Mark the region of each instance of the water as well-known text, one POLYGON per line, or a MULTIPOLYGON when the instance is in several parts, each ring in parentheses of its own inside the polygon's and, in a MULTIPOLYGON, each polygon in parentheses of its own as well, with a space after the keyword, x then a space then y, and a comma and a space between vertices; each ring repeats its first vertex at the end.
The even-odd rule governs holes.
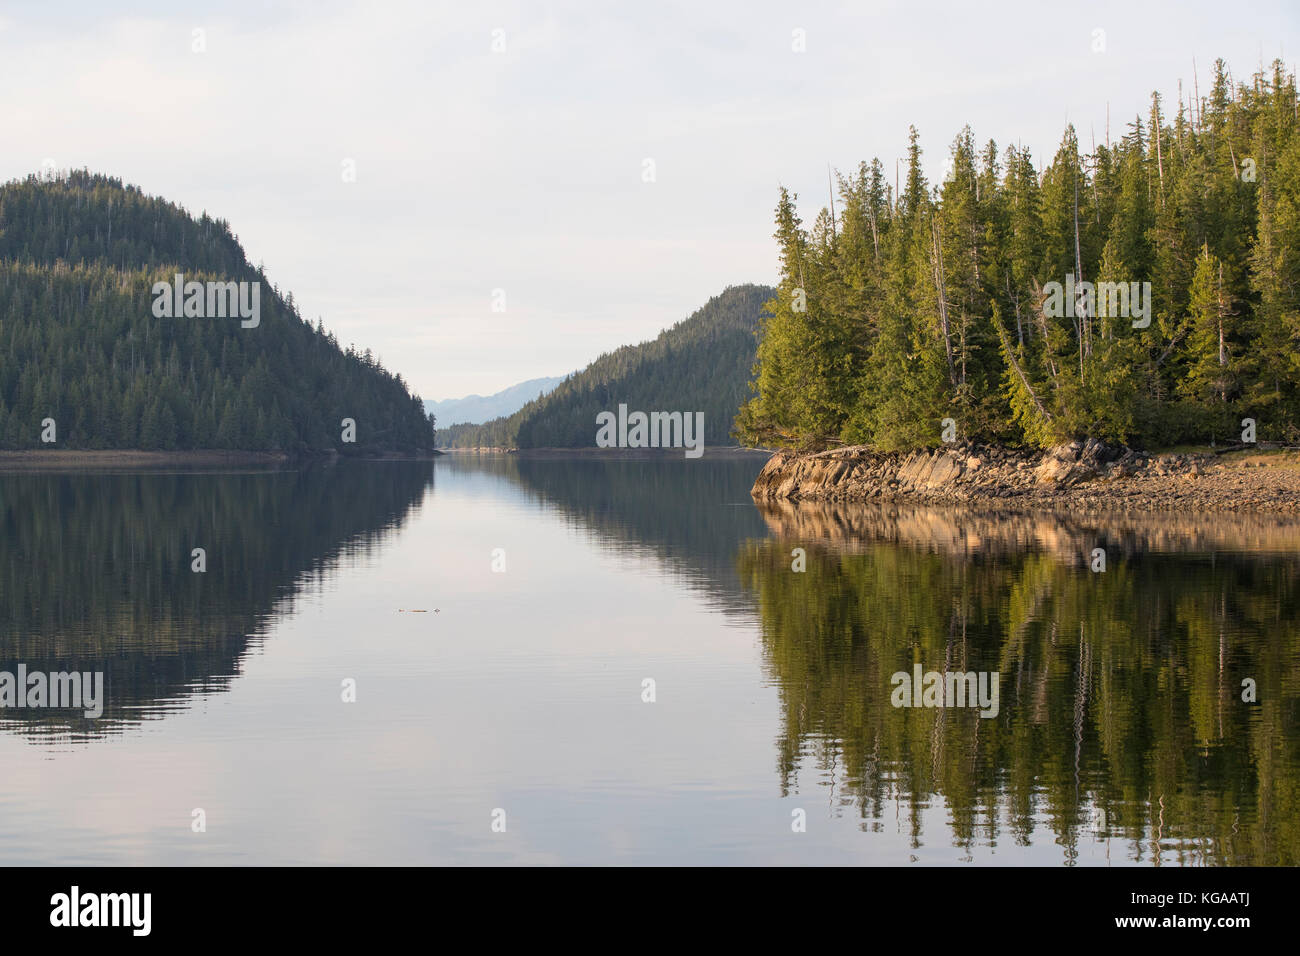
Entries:
POLYGON ((1234 516, 1003 515, 897 507, 755 506, 747 492, 762 459, 625 461, 509 457, 353 464, 285 471, 0 475, 0 671, 103 670, 108 690, 100 719, 65 710, 0 709, 0 864, 274 864, 717 863, 1161 865, 1296 864, 1300 855, 1300 625, 1300 530, 1293 524, 1234 516), (891 706, 892 674, 930 669, 998 672, 999 712, 891 706), (193 548, 206 550, 206 573, 191 572, 193 548), (1093 548, 1106 550, 1106 571, 1091 571, 1093 548), (1256 701, 1242 701, 1244 679, 1254 680, 1256 701))

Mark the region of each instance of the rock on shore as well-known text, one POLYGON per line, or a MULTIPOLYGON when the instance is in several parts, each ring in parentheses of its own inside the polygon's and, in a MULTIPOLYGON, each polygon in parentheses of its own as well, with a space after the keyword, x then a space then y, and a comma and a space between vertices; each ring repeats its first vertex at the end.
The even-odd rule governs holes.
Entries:
POLYGON ((912 501, 930 503, 979 502, 1032 506, 1057 504, 1155 509, 1259 510, 1300 513, 1300 455, 1290 451, 1152 455, 1090 439, 1061 445, 1045 451, 1010 449, 969 443, 907 453, 878 453, 859 445, 808 454, 781 452, 770 458, 753 485, 752 494, 755 499, 912 501))

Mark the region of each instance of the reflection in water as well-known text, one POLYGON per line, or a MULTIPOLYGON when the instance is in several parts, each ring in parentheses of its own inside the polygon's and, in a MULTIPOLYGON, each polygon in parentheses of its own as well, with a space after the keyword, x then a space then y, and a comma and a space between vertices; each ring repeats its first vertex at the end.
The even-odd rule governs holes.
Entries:
POLYGON ((558 512, 570 526, 589 530, 599 543, 623 553, 647 555, 670 565, 689 587, 704 594, 712 606, 751 616, 753 604, 742 588, 733 562, 736 543, 768 532, 753 504, 749 490, 766 457, 750 455, 702 460, 684 460, 675 456, 640 459, 562 458, 537 458, 514 456, 453 456, 440 463, 440 468, 492 472, 507 478, 527 491, 534 500, 558 512))
POLYGON ((1256 517, 1032 513, 752 502, 748 491, 762 459, 622 460, 450 456, 435 463, 353 463, 281 473, 0 475, 0 670, 106 671, 107 706, 98 722, 68 711, 0 710, 0 860, 37 862, 298 863, 715 863, 1006 862, 1295 864, 1300 861, 1300 623, 1300 525, 1256 517), (999 673, 999 710, 893 708, 891 676, 913 670, 999 673), (189 829, 192 806, 222 822, 198 842, 189 829), (509 836, 490 832, 485 808, 510 807, 509 836), (509 551, 509 574, 494 573, 488 557, 498 546, 509 551), (363 688, 356 706, 339 701, 343 677, 363 688), (807 811, 808 830, 791 839, 793 809, 807 811), (207 549, 207 573, 190 572, 194 547, 207 549), (647 675, 659 681, 658 704, 640 698, 647 675), (792 571, 793 548, 806 549, 806 571, 792 571), (1094 549, 1106 550, 1106 571, 1090 571, 1094 549), (1257 701, 1242 702, 1244 679, 1256 683, 1257 701))
POLYGON ((325 466, 296 471, 203 474, 21 474, 0 476, 0 671, 15 673, 20 663, 30 672, 103 671, 106 688, 103 717, 91 721, 79 709, 0 709, 0 729, 32 737, 88 739, 118 733, 133 723, 184 707, 192 695, 224 689, 241 670, 241 661, 272 614, 292 609, 296 592, 318 584, 339 556, 376 549, 419 503, 432 480, 431 464, 394 462, 325 466), (206 550, 206 573, 191 571, 193 548, 206 550))
POLYGON ((1070 860, 1082 839, 1121 838, 1128 859, 1147 863, 1293 865, 1300 861, 1300 557, 1300 526, 1234 515, 1230 526, 1192 516, 1000 515, 913 508, 773 503, 763 510, 776 539, 746 543, 737 564, 761 611, 763 644, 782 694, 784 729, 778 743, 778 766, 785 791, 798 790, 800 773, 810 764, 834 777, 867 830, 878 828, 888 807, 904 807, 915 845, 921 844, 923 811, 937 801, 947 809, 954 846, 1028 844, 1034 828, 1048 825, 1070 860), (987 671, 1001 674, 1001 712, 984 720, 972 709, 894 708, 890 675, 917 665, 928 671, 987 671), (807 572, 793 573, 791 551, 806 548, 807 572), (1090 571, 1094 548, 1106 549, 1106 571, 1090 571), (1246 680, 1257 686, 1257 702, 1242 701, 1246 680))

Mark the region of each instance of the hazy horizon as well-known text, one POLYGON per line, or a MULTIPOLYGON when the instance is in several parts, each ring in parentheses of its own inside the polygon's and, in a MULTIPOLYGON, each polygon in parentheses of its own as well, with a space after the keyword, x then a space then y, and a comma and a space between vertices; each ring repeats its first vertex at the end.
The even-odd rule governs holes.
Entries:
POLYGON ((779 264, 770 233, 779 183, 797 191, 806 220, 827 201, 828 164, 845 171, 878 155, 887 168, 905 151, 909 124, 918 127, 929 180, 942 179, 952 139, 968 123, 980 144, 1022 142, 1046 163, 1072 121, 1085 148, 1109 132, 1116 139, 1159 89, 1171 114, 1193 90, 1193 58, 1204 97, 1214 59, 1223 56, 1239 81, 1278 56, 1293 64, 1300 10, 1278 1, 1228 19, 1206 2, 1185 3, 1176 15, 1115 2, 1048 10, 1029 3, 1000 16, 978 8, 892 3, 867 11, 831 3, 787 9, 771 3, 590 10, 577 5, 394 5, 381 12, 360 3, 233 5, 218 12, 155 2, 127 3, 112 13, 75 3, 73 18, 24 0, 0 13, 0 51, 10 68, 3 100, 11 146, 0 161, 0 180, 24 177, 46 165, 104 172, 185 207, 228 220, 247 252, 310 318, 377 355, 427 400, 490 394, 522 381, 583 367, 604 351, 653 338, 730 285, 774 282, 779 264), (506 311, 493 312, 494 290, 504 290, 506 311), (1105 52, 1094 52, 1096 30, 1105 30, 1105 52), (654 182, 643 181, 647 158, 654 161, 654 182))

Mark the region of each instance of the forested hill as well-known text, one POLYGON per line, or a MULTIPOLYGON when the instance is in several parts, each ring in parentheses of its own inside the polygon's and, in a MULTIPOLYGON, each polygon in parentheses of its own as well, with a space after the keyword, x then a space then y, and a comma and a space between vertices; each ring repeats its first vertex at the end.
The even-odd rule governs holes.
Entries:
POLYGON ((897 196, 879 159, 841 178, 838 201, 805 229, 792 196, 782 189, 775 214, 783 279, 759 347, 756 393, 737 425, 751 442, 816 447, 843 442, 893 449, 938 444, 948 418, 957 437, 1044 446, 1085 436, 1149 446, 1241 441, 1244 418, 1256 421, 1258 439, 1300 439, 1300 123, 1296 78, 1278 63, 1239 83, 1220 60, 1207 84, 1182 83, 1178 101, 1134 91, 1132 119, 1112 131, 1099 128, 1089 153, 1070 126, 1049 163, 1017 146, 978 145, 969 127, 956 136, 944 182, 931 187, 921 171, 919 138, 913 128, 905 177, 897 196))
POLYGON ((452 447, 574 448, 595 446, 597 413, 627 405, 629 411, 703 412, 706 446, 735 444, 730 434, 737 409, 749 393, 747 385, 754 363, 758 317, 766 302, 775 294, 773 288, 749 284, 727 288, 688 318, 665 330, 654 340, 601 355, 585 369, 566 378, 555 390, 528 404, 513 415, 475 426, 459 426, 439 431, 439 444, 452 447))
POLYGON ((53 178, 33 176, 0 186, 0 448, 226 449, 319 452, 425 451, 433 445, 432 427, 417 396, 369 352, 341 349, 335 337, 300 317, 291 294, 282 295, 248 260, 226 221, 193 216, 177 206, 108 177, 79 170, 53 178), (177 272, 188 282, 259 282, 257 323, 234 317, 157 317, 153 284, 172 281, 177 272), (55 420, 57 443, 42 443, 45 419, 55 420), (355 442, 343 441, 343 419, 355 420, 355 442))

